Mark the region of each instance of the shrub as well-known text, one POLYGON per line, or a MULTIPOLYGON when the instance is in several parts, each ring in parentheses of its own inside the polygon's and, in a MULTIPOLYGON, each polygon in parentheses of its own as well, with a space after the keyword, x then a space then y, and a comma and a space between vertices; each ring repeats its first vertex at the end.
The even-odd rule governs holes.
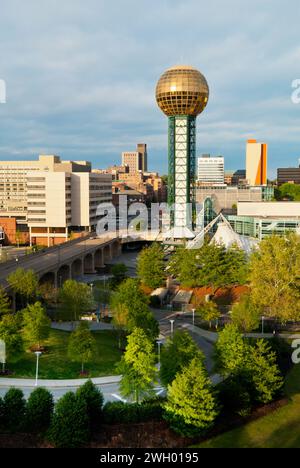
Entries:
POLYGON ((48 434, 49 441, 54 444, 58 448, 75 448, 84 445, 88 440, 90 435, 89 428, 89 423, 86 404, 83 399, 78 398, 74 393, 69 392, 60 399, 56 405, 54 414, 52 418, 50 428, 48 434))
POLYGON ((250 388, 248 380, 245 375, 241 373, 232 375, 218 385, 218 395, 221 406, 224 408, 225 412, 234 413, 244 417, 250 414, 252 407, 252 399, 251 395, 253 391, 252 388, 250 388))
POLYGON ((3 402, 3 423, 5 428, 12 432, 16 432, 22 428, 24 423, 26 403, 23 392, 20 390, 15 388, 11 388, 4 397, 3 402))
POLYGON ((109 402, 104 406, 103 411, 103 421, 107 424, 123 424, 138 423, 152 421, 156 420, 158 421, 162 420, 162 416, 163 412, 162 407, 163 399, 154 399, 152 400, 145 401, 140 404, 132 404, 120 402, 109 402))
POLYGON ((89 380, 82 386, 78 389, 76 394, 78 398, 83 400, 86 404, 87 410, 90 426, 90 428, 93 428, 101 422, 102 410, 104 399, 102 392, 93 384, 91 380, 89 380))
POLYGON ((46 389, 42 388, 36 388, 31 394, 28 400, 26 408, 26 426, 30 431, 35 432, 41 432, 45 430, 49 427, 54 407, 54 403, 52 394, 46 389))

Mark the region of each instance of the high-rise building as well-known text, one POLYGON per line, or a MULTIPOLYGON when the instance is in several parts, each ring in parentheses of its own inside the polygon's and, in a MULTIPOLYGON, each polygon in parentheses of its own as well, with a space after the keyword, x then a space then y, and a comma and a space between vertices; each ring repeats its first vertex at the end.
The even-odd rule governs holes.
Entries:
POLYGON ((189 66, 180 65, 169 69, 159 79, 156 90, 156 98, 159 107, 169 119, 169 176, 168 193, 169 205, 175 205, 172 233, 173 238, 195 237, 190 228, 191 220, 189 207, 195 200, 196 158, 196 117, 202 113, 207 105, 209 97, 209 88, 205 77, 197 70, 189 66))
POLYGON ((201 155, 203 156, 198 158, 198 183, 202 185, 213 185, 224 184, 224 157, 220 156, 216 157, 212 157, 209 155, 201 155))
POLYGON ((248 140, 246 150, 246 178, 250 186, 254 186, 267 185, 267 167, 268 149, 267 144, 259 143, 255 140, 248 140))
POLYGON ((28 206, 27 213, 27 219, 30 235, 30 243, 50 246, 67 241, 69 236, 70 232, 74 230, 79 231, 81 230, 90 231, 94 230, 100 217, 97 213, 98 206, 102 203, 108 203, 112 201, 112 177, 108 174, 88 173, 50 172, 36 171, 27 173, 27 202, 28 206))
POLYGON ((277 180, 278 186, 280 186, 286 183, 299 184, 300 184, 300 167, 296 168, 279 168, 277 171, 277 180))
POLYGON ((133 152, 123 152, 122 155, 122 166, 128 166, 129 168, 129 172, 132 174, 136 173, 140 171, 145 172, 147 172, 148 168, 147 158, 147 145, 145 144, 138 144, 137 147, 137 151, 133 152))

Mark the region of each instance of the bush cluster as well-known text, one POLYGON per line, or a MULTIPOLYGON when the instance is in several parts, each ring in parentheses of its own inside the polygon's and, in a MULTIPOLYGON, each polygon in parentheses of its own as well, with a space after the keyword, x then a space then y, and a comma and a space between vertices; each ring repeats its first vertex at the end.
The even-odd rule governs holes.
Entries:
POLYGON ((132 404, 120 402, 109 402, 104 406, 103 411, 103 422, 107 424, 121 424, 138 423, 151 421, 162 420, 162 416, 163 412, 162 407, 163 399, 154 399, 152 400, 145 401, 140 404, 136 403, 132 404))

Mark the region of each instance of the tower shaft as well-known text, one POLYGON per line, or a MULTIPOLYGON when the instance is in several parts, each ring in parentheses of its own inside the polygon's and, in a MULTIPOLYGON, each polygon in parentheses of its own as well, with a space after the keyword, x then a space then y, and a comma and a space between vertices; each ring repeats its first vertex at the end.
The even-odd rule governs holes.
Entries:
POLYGON ((170 205, 174 205, 174 211, 173 224, 174 230, 179 232, 187 228, 192 230, 192 218, 193 208, 195 201, 195 182, 196 160, 196 117, 192 116, 175 116, 169 118, 169 168, 168 201, 170 205))

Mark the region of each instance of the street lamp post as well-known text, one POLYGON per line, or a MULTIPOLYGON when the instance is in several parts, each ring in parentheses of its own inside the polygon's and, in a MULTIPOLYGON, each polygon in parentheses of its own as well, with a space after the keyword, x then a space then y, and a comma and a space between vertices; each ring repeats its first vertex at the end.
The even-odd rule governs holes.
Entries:
POLYGON ((193 326, 195 326, 195 310, 193 307, 192 311, 193 315, 193 326))
POLYGON ((36 352, 35 353, 37 359, 36 362, 36 376, 35 385, 37 388, 38 384, 38 380, 39 364, 39 359, 42 354, 42 352, 38 351, 36 352))
POLYGON ((173 339, 174 333, 174 326, 175 320, 170 320, 171 328, 171 336, 173 339))
POLYGON ((161 363, 161 349, 162 341, 158 340, 157 342, 158 346, 158 368, 160 371, 161 363))

